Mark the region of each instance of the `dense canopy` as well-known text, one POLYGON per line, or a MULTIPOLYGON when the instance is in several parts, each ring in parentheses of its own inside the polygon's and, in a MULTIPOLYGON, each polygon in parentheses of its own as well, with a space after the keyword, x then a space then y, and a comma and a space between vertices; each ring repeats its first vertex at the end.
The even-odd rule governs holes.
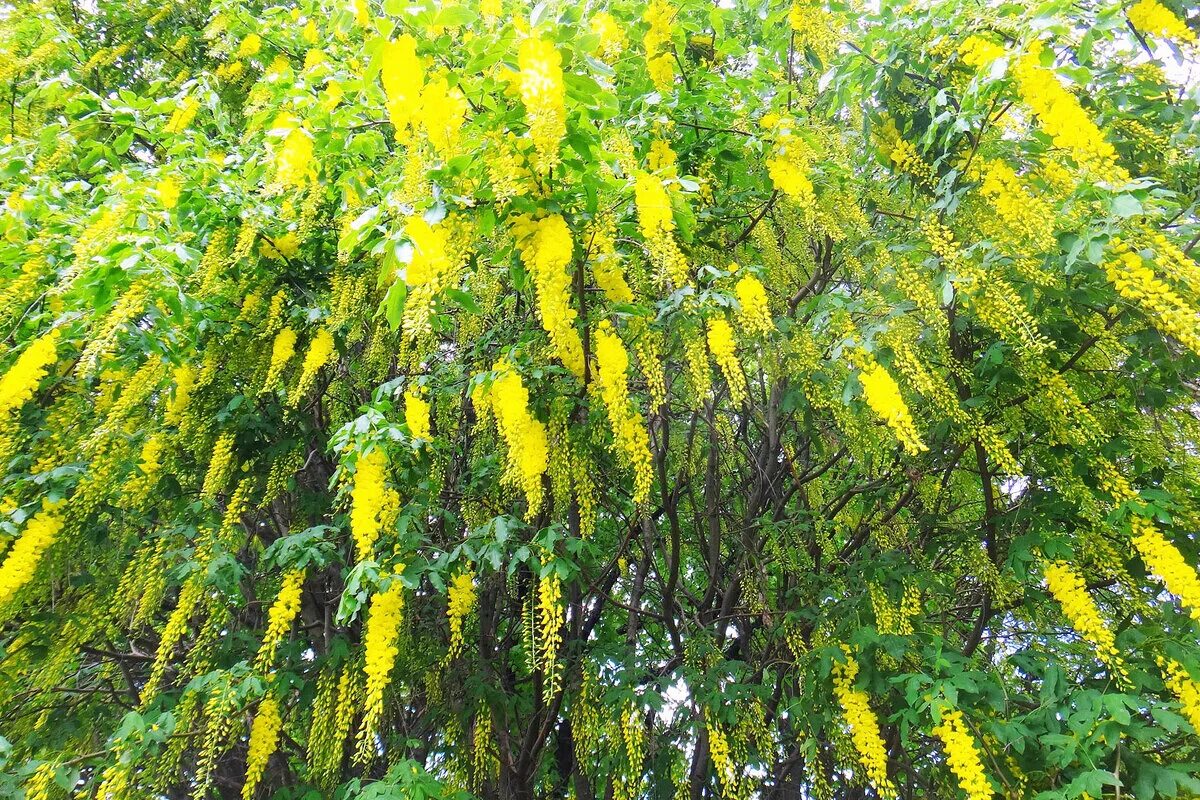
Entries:
POLYGON ((0 0, 0 796, 22 798, 633 799, 1200 797, 1200 263, 1200 15, 1181 0, 1043 2, 751 0, 0 0))

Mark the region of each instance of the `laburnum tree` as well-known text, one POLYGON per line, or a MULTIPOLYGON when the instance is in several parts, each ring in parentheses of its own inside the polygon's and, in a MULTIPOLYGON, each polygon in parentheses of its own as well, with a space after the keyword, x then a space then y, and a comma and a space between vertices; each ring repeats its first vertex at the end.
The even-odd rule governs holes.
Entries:
POLYGON ((1199 15, 1181 0, 873 3, 850 0, 542 0, 0 0, 0 796, 18 798, 325 798, 644 799, 1196 797, 1200 790, 1200 294, 1199 15))

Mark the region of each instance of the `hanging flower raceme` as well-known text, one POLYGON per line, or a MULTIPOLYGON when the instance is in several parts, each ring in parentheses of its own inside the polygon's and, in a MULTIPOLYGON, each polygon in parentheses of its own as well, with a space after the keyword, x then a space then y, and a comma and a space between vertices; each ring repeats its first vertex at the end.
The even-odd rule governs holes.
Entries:
POLYGON ((404 587, 398 575, 399 569, 387 589, 377 594, 372 598, 364 635, 364 664, 363 669, 366 679, 366 695, 363 702, 363 719, 358 735, 358 746, 355 759, 360 763, 368 763, 376 749, 375 737, 383 714, 383 695, 390 682, 390 675, 400 650, 397 646, 404 609, 404 587))
POLYGON ((268 613, 268 621, 263 640, 255 660, 256 668, 263 672, 271 668, 279 645, 288 632, 294 619, 301 609, 301 595, 305 574, 304 569, 291 569, 285 573, 279 592, 268 613))
POLYGON ((688 265, 674 238, 675 225, 671 199, 661 180, 650 173, 638 173, 635 182, 635 199, 641 233, 646 242, 653 263, 677 288, 687 284, 688 265))
POLYGON ((908 454, 914 456, 927 450, 916 429, 907 405, 900 393, 899 387, 887 370, 872 361, 862 369, 859 376, 863 389, 864 398, 869 406, 891 429, 908 454))
POLYGON ((322 327, 313 338, 305 355, 302 365, 301 374, 296 387, 289 399, 290 404, 295 406, 311 391, 316 382, 320 370, 331 361, 335 351, 335 342, 332 334, 328 329, 322 327))
POLYGON ((464 639, 464 622, 473 609, 476 601, 476 592, 473 574, 467 572, 461 572, 452 579, 447 591, 447 612, 450 635, 447 657, 452 659, 462 651, 464 639))
POLYGON ((242 800, 251 800, 264 774, 270 758, 276 750, 282 725, 281 713, 278 701, 273 694, 268 693, 260 703, 251 727, 246 758, 246 776, 241 795, 242 800))
POLYGON ((298 121, 287 115, 282 115, 274 123, 275 128, 284 131, 283 140, 276 153, 276 178, 283 187, 304 187, 316 178, 316 169, 314 161, 314 147, 312 135, 298 121))
POLYGON ((811 169, 808 149, 804 141, 794 133, 795 123, 790 117, 768 115, 763 118, 764 125, 772 132, 774 139, 772 154, 766 162, 769 175, 776 189, 782 192, 803 208, 811 208, 816 202, 813 184, 809 175, 811 169))
POLYGON ((621 267, 621 259, 616 250, 615 241, 615 227, 610 217, 604 216, 594 223, 588 236, 588 260, 597 286, 602 290, 609 301, 615 303, 632 303, 634 299, 633 293, 627 282, 621 267))
POLYGON ((627 385, 628 355, 622 342, 606 319, 600 323, 595 336, 597 382, 611 425, 614 439, 613 446, 616 455, 632 465, 634 474, 633 502, 640 505, 648 498, 652 477, 652 459, 649 447, 649 438, 642 415, 630 407, 627 385))
POLYGON ((405 420, 409 430, 410 437, 414 440, 432 440, 430 425, 430 405, 424 398, 420 390, 413 388, 404 393, 404 408, 405 420))
POLYGON ((1127 17, 1134 27, 1143 33, 1174 41, 1179 44, 1191 44, 1196 42, 1198 36, 1187 24, 1167 8, 1155 0, 1140 0, 1127 9, 1127 17))
POLYGON ((173 178, 168 176, 156 183, 155 190, 158 196, 160 202, 165 209, 172 209, 177 205, 181 192, 181 188, 178 182, 173 178))
POLYGON ((1200 620, 1200 577, 1195 568, 1172 542, 1166 539, 1152 520, 1139 516, 1134 516, 1131 521, 1132 527, 1132 541, 1148 570, 1170 592, 1178 597, 1194 619, 1200 620))
POLYGON ((676 11, 666 0, 653 0, 643 13, 643 19, 649 26, 643 38, 648 71, 655 88, 660 91, 667 91, 674 84, 674 57, 671 28, 671 23, 676 11))
POLYGON ((389 119, 395 128, 397 139, 405 142, 417 110, 425 78, 424 69, 416 52, 416 41, 410 34, 405 34, 385 44, 382 54, 381 78, 386 97, 386 106, 389 119))
POLYGON ((223 492, 234 470, 234 450, 235 438, 232 433, 223 433, 213 445, 209 464, 202 487, 201 493, 202 497, 211 499, 223 492))
POLYGON ((709 348, 730 389, 730 398, 735 406, 740 406, 747 398, 747 383, 742 366, 736 355, 736 338, 732 328, 724 317, 710 317, 707 323, 707 340, 709 348))
POLYGON ((559 162, 559 146, 566 134, 563 76, 560 54, 551 41, 530 37, 521 43, 518 56, 520 94, 525 106, 530 136, 533 141, 536 154, 535 167, 539 172, 547 172, 559 162))
POLYGON ((592 16, 590 26, 591 33, 599 37, 595 53, 601 60, 611 63, 620 55, 626 45, 625 35, 619 24, 613 16, 607 12, 601 11, 592 16))
POLYGON ((545 675, 543 694, 546 702, 550 702, 557 693, 561 684, 561 667, 558 661, 558 652, 562 644, 562 628, 565 621, 565 611, 562 601, 562 584, 557 571, 552 571, 538 580, 538 625, 539 629, 538 646, 540 653, 539 663, 545 675))
MULTIPOLYGON (((760 335, 765 336, 775 331, 769 308, 767 295, 764 287, 756 276, 746 273, 738 281, 735 286, 735 296, 739 304, 738 321, 744 331, 750 335, 760 335)), ((730 268, 733 272, 737 265, 731 264, 730 268)))
POLYGON ((419 215, 414 215, 407 221, 405 233, 413 245, 412 258, 405 271, 405 280, 409 293, 405 303, 402 327, 406 336, 413 339, 430 332, 430 321, 435 300, 445 286, 445 282, 454 269, 449 252, 449 227, 445 222, 431 224, 419 215))
POLYGON ((439 77, 426 84, 420 95, 420 108, 419 115, 429 140, 437 154, 447 160, 454 155, 469 104, 459 87, 451 87, 445 77, 439 77))
POLYGON ((1157 661, 1162 672, 1165 686, 1177 697, 1183 712, 1195 731, 1200 732, 1200 683, 1193 679, 1185 667, 1176 661, 1159 657, 1157 661))
POLYGON ((42 379, 56 361, 59 330, 53 329, 37 339, 27 347, 0 380, 0 416, 9 415, 32 398, 42 379))
POLYGON ((582 378, 584 371, 583 343, 574 324, 578 315, 571 303, 572 279, 567 269, 572 260, 574 245, 570 231, 564 219, 557 213, 535 220, 524 215, 514 220, 514 231, 523 262, 534 279, 537 292, 539 316, 560 361, 577 376, 582 378))
POLYGON ((298 336, 295 330, 289 327, 281 330, 275 337, 272 345, 271 358, 266 377, 262 386, 259 391, 260 396, 269 392, 278 387, 284 370, 294 354, 298 336))
POLYGON ((1072 626, 1094 649, 1098 658, 1119 678, 1124 678, 1126 671, 1115 645, 1115 636, 1102 617, 1095 603, 1087 591, 1082 578, 1068 563, 1060 560, 1046 564, 1044 571, 1047 589, 1059 604, 1072 626))
POLYGON ((961 711, 953 709, 941 712, 941 724, 935 726, 932 731, 942 742, 946 752, 948 764, 958 780, 960 787, 970 800, 989 800, 993 795, 993 790, 984 770, 974 738, 968 730, 961 711))
POLYGON ((355 541, 359 560, 374 557, 374 545, 382 531, 382 521, 388 502, 388 488, 386 484, 386 457, 382 450, 377 448, 356 459, 354 481, 351 497, 351 532, 355 541))
POLYGON ((481 416, 488 411, 493 414, 498 430, 508 449, 507 460, 509 473, 524 492, 531 517, 540 508, 543 497, 542 477, 548 466, 549 456, 546 426, 531 414, 529 408, 529 394, 519 375, 506 359, 494 364, 493 371, 497 374, 487 389, 482 386, 471 395, 481 416))
POLYGON ((1194 308, 1167 284, 1158 277, 1138 252, 1133 251, 1122 240, 1114 239, 1111 243, 1112 255, 1105 264, 1106 276, 1122 296, 1138 305, 1156 324, 1163 332, 1173 337, 1194 353, 1200 354, 1200 334, 1197 327, 1200 311, 1194 308))
POLYGON ((1050 136, 1056 146, 1068 151, 1079 166, 1101 179, 1114 183, 1122 183, 1128 180, 1128 174, 1117 164, 1117 153, 1080 104, 1078 99, 1061 84, 1054 70, 1041 65, 1042 42, 1036 40, 1026 54, 1015 60, 1012 66, 1012 73, 1022 100, 1035 113, 1044 132, 1050 136))
POLYGON ((28 520, 21 535, 12 546, 0 567, 0 622, 9 615, 12 597, 30 582, 47 549, 54 543, 63 526, 62 516, 48 506, 28 520))
POLYGON ((870 706, 868 695, 853 686, 859 667, 848 647, 843 646, 847 663, 833 662, 833 680, 834 692, 842 709, 844 721, 848 728, 866 778, 881 798, 894 798, 897 792, 887 775, 887 755, 885 745, 881 735, 877 718, 870 706))

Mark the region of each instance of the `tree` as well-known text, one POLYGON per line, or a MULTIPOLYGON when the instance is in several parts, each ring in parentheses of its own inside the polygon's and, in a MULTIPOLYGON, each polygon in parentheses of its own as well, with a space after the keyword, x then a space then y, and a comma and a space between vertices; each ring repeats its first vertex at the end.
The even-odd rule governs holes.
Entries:
POLYGON ((1200 574, 1200 327, 1200 176, 1196 14, 1176 0, 1099 3, 631 2, 233 0, 1 1, 0 277, 0 794, 29 798, 700 798, 1189 797, 1200 793, 1200 574))

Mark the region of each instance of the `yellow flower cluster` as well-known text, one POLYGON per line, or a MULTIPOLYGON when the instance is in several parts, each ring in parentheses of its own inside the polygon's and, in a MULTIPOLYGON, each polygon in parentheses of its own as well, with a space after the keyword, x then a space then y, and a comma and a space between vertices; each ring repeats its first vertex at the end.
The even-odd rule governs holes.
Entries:
POLYGON ((814 187, 809 176, 810 167, 808 150, 804 142, 794 132, 794 121, 789 117, 771 114, 764 116, 762 123, 774 134, 774 143, 771 157, 766 162, 769 176, 776 189, 782 192, 803 208, 811 208, 815 203, 814 187))
POLYGON ((430 406, 417 389, 411 388, 404 393, 405 406, 404 411, 406 423, 409 429, 410 438, 414 440, 432 440, 430 425, 430 406))
POLYGON ((539 316, 560 361, 577 376, 582 377, 584 373, 584 361, 582 341, 575 327, 577 313, 571 304, 572 278, 567 269, 572 260, 574 245, 570 230, 561 215, 551 214, 536 221, 525 215, 514 220, 514 230, 524 263, 533 277, 537 291, 539 316))
MULTIPOLYGON (((742 276, 735 285, 735 296, 739 305, 738 320, 743 330, 750 335, 767 335, 776 330, 769 309, 767 294, 764 287, 757 277, 747 273, 742 276)), ((732 270, 735 265, 730 265, 732 270)))
POLYGON ((1055 215, 1049 203, 1029 191, 1013 169, 1001 159, 984 162, 981 168, 980 193, 990 201, 996 214, 996 222, 1005 232, 1006 236, 1022 241, 1029 248, 1039 251, 1050 249, 1055 243, 1053 233, 1055 215))
POLYGON ((620 259, 615 246, 615 228, 611 218, 606 216, 596 221, 591 230, 589 240, 589 261, 596 284, 612 303, 633 303, 633 293, 626 280, 621 268, 620 259))
POLYGON ((32 398, 40 382, 57 358, 58 329, 54 329, 40 337, 27 347, 0 380, 0 415, 7 415, 19 408, 32 398))
POLYGON ((633 502, 638 505, 644 503, 648 497, 652 479, 652 459, 649 448, 649 438, 642 415, 630 407, 627 384, 628 356, 624 345, 607 320, 600 323, 595 336, 597 371, 597 383, 608 414, 613 433, 615 453, 633 466, 634 478, 633 502))
POLYGON ((233 433, 223 433, 216 441, 213 446, 209 464, 202 487, 201 496, 207 498, 214 498, 224 490, 234 470, 234 448, 235 438, 233 433))
POLYGON ((163 207, 167 209, 172 209, 177 205, 181 192, 181 188, 178 182, 173 178, 168 176, 156 183, 155 188, 156 192, 163 207))
POLYGON ((1166 539, 1151 520, 1136 515, 1132 520, 1133 543, 1150 573, 1165 586, 1167 590, 1178 597, 1189 610, 1193 619, 1200 620, 1200 578, 1195 567, 1191 565, 1175 545, 1166 539))
POLYGON ((56 767, 52 762, 42 762, 23 786, 25 800, 50 800, 55 777, 56 767))
POLYGON ((1022 99, 1037 116, 1044 132, 1050 136, 1056 146, 1066 150, 1080 167, 1114 183, 1121 183, 1129 179, 1127 173, 1117 165, 1117 152, 1104 138, 1101 132, 1079 103, 1078 99, 1061 84, 1055 71, 1040 65, 1041 42, 1035 42, 1027 53, 1015 61, 1011 69, 1022 99))
POLYGON ((942 712, 942 723, 931 730, 942 742, 947 755, 947 761, 952 771, 958 779, 960 787, 970 800, 987 800, 993 796, 993 790, 984 770, 975 741, 965 724, 961 711, 956 709, 942 712))
POLYGON ((403 585, 397 574, 386 590, 375 595, 372 599, 364 637, 364 671, 366 682, 363 717, 358 736, 358 748, 355 759, 361 763, 369 762, 375 751, 376 744, 374 740, 383 712, 383 694, 390 682, 390 675, 400 650, 397 645, 403 617, 404 603, 403 585))
POLYGON ((481 384, 473 394, 473 399, 481 417, 488 409, 494 414, 498 430, 508 449, 508 470, 525 494, 531 517, 541 506, 543 495, 542 477, 548 467, 549 453, 546 426, 529 412, 529 394, 519 375, 507 360, 500 360, 494 366, 495 378, 485 391, 481 384))
POLYGON ((463 630, 465 621, 472 611, 476 601, 476 592, 473 574, 466 572, 461 572, 453 578, 448 588, 447 609, 450 637, 447 657, 452 658, 462 651, 464 641, 463 630))
POLYGON ((671 24, 675 11, 666 0, 654 0, 647 6, 642 19, 650 25, 643 39, 649 74, 656 89, 664 92, 674 84, 674 60, 671 29, 671 24))
POLYGON ((558 164, 560 143, 566 134, 563 76, 560 54, 551 41, 531 37, 522 42, 518 55, 520 93, 525 106, 530 135, 536 152, 535 169, 540 172, 546 172, 558 164))
POLYGON ((305 574, 304 569, 291 569, 285 573, 279 592, 268 613, 268 621, 263 640, 255 660, 256 667, 262 671, 270 670, 279 645, 289 630, 293 621, 301 608, 301 597, 305 574))
POLYGON ((1158 278, 1139 253, 1132 251, 1123 241, 1112 240, 1113 257, 1108 260, 1105 266, 1107 278, 1122 296, 1136 303, 1147 313, 1155 318, 1162 331, 1172 336, 1194 353, 1200 354, 1200 333, 1197 329, 1196 321, 1200 312, 1193 308, 1165 282, 1158 278))
POLYGON ((450 158, 454 153, 465 118, 468 105, 466 98, 458 87, 450 87, 445 77, 440 77, 428 82, 421 93, 419 115, 423 122, 426 133, 436 152, 444 159, 450 158))
POLYGON ((272 346, 271 358, 266 377, 262 386, 259 391, 260 396, 271 391, 279 385, 284 370, 294 354, 298 336, 295 330, 289 327, 285 327, 275 336, 272 346))
POLYGON ((848 647, 842 646, 847 659, 845 664, 834 662, 833 667, 834 692, 842 709, 845 722, 848 727, 866 777, 881 798, 894 798, 897 792, 887 775, 887 755, 876 715, 870 707, 868 695, 853 686, 859 667, 848 647))
POLYGON ((383 451, 377 448, 358 458, 355 467, 355 473, 351 499, 351 532, 356 544, 359 559, 373 558, 374 546, 382 530, 382 521, 389 503, 391 490, 386 486, 386 475, 387 459, 383 451))
POLYGON ((625 46, 625 36, 619 24, 613 16, 607 12, 601 11, 592 16, 590 27, 590 32, 598 38, 595 54, 603 61, 612 62, 620 55, 625 46))
POLYGON ((164 128, 165 133, 181 133, 191 125, 199 109, 199 101, 193 97, 189 97, 176 107, 164 128))
POLYGON ((144 442, 139 455, 138 474, 132 477, 127 488, 128 505, 133 508, 142 508, 149 497, 151 491, 157 483, 160 475, 162 466, 161 462, 166 446, 165 436, 160 433, 154 433, 144 442))
POLYGON ((1115 645, 1115 636, 1101 616, 1098 608, 1087 591, 1082 577, 1065 561, 1054 561, 1045 565, 1044 574, 1048 591, 1062 607, 1064 614, 1081 637, 1093 646, 1099 659, 1119 678, 1124 678, 1126 671, 1115 645))
POLYGON ((262 39, 260 35, 252 32, 242 40, 236 53, 239 58, 248 57, 256 55, 261 51, 262 43, 262 39))
POLYGON ((725 733, 721 728, 713 713, 705 709, 705 727, 708 734, 709 748, 711 759, 723 790, 723 796, 730 797, 737 797, 738 770, 732 758, 730 745, 725 733))
POLYGON ((788 15, 789 25, 794 34, 794 49, 799 52, 809 48, 823 61, 827 61, 840 41, 840 37, 834 23, 834 16, 825 8, 825 3, 820 0, 799 0, 792 5, 788 15))
POLYGON ((286 126, 291 129, 284 138, 282 145, 277 154, 276 165, 276 176, 280 184, 285 187, 303 187, 316 178, 316 170, 314 164, 314 148, 312 135, 301 126, 293 124, 286 126))
POLYGON ((45 552, 54 542, 63 527, 63 519, 47 507, 29 519, 21 536, 16 540, 0 568, 0 619, 16 592, 31 582, 35 571, 45 552))
POLYGON ((914 456, 928 449, 922 441, 915 427, 910 411, 900 392, 898 385, 888 371, 873 361, 862 369, 859 376, 863 389, 863 395, 868 405, 891 429, 908 454, 914 456))
POLYGON ((707 340, 708 346, 730 390, 730 400, 738 407, 747 399, 747 383, 741 364, 736 355, 736 338, 731 326, 723 317, 711 317, 707 322, 707 340))
POLYGON ((959 52, 963 60, 967 65, 978 68, 986 67, 998 59, 1006 55, 1005 49, 1001 46, 977 35, 971 35, 966 38, 959 47, 959 52))
POLYGON ((653 175, 642 172, 637 175, 635 182, 635 199, 641 233, 648 246, 652 262, 677 287, 683 287, 687 282, 688 265, 674 238, 675 225, 671 200, 661 180, 653 175))
POLYGON ((1176 15, 1155 0, 1140 0, 1127 10, 1127 15, 1130 22, 1141 32, 1181 43, 1195 43, 1197 35, 1176 15))
POLYGON ((386 110, 396 132, 397 139, 403 142, 407 140, 410 124, 417 109, 420 93, 424 83, 424 70, 416 53, 416 41, 410 34, 405 34, 386 43, 382 52, 381 80, 386 94, 386 110))
POLYGON ((546 701, 550 702, 558 692, 561 681, 561 671, 558 662, 558 652, 562 644, 562 628, 565 621, 565 611, 562 601, 562 583, 556 571, 552 571, 547 575, 540 578, 538 585, 538 616, 539 632, 538 645, 540 652, 539 662, 545 675, 543 694, 546 701))
POLYGON ((1192 679, 1185 667, 1178 662, 1170 659, 1159 658, 1158 662, 1163 674, 1165 686, 1178 698, 1182 710, 1195 731, 1200 733, 1200 683, 1192 679))
POLYGON ((269 692, 260 703, 251 727, 246 760, 246 776, 241 795, 242 800, 251 800, 265 772, 269 760, 276 750, 282 725, 281 713, 278 700, 269 692))
POLYGON ((323 327, 319 330, 310 343, 302 364, 301 374, 296 387, 290 398, 290 404, 297 405, 314 386, 319 372, 331 359, 334 354, 335 346, 333 335, 328 329, 323 327))
POLYGON ((413 256, 405 271, 405 281, 409 289, 409 295, 406 300, 402 327, 407 337, 414 338, 429 332, 434 299, 442 289, 444 281, 453 270, 449 254, 449 228, 442 223, 431 225, 420 215, 413 215, 407 222, 405 232, 413 245, 413 256))

